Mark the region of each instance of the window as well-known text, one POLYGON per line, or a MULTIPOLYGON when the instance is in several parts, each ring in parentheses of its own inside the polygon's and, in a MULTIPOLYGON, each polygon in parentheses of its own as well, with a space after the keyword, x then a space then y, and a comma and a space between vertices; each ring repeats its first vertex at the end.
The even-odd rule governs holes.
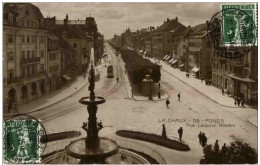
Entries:
POLYGON ((35 51, 33 49, 31 53, 32 54, 32 58, 36 57, 35 56, 35 51))
POLYGON ((35 66, 33 64, 32 69, 32 75, 35 74, 35 66))
POLYGON ((31 37, 31 43, 35 43, 35 36, 33 34, 31 37))
POLYGON ((10 70, 8 70, 8 77, 6 78, 10 79, 13 79, 14 77, 14 70, 12 69, 10 70))
POLYGON ((44 57, 44 50, 42 50, 40 51, 41 57, 44 57))
POLYGON ((22 67, 22 76, 25 76, 25 67, 22 67))
POLYGON ((24 27, 24 20, 22 20, 20 22, 22 27, 23 25, 24 27))
POLYGON ((8 61, 10 61, 14 60, 14 53, 13 52, 9 52, 8 55, 8 61))
POLYGON ((27 39, 27 43, 30 43, 30 36, 28 34, 27 39))
POLYGON ((21 36, 22 40, 22 43, 25 43, 25 35, 23 35, 21 36))
POLYGON ((74 48, 77 48, 77 44, 75 42, 73 45, 74 48))
POLYGON ((25 59, 25 51, 22 51, 21 54, 22 59, 25 59))
POLYGON ((27 54, 27 59, 31 58, 30 57, 30 51, 28 49, 27 54))
POLYGON ((30 66, 27 66, 27 76, 30 76, 30 66))
POLYGON ((44 71, 44 64, 41 64, 40 66, 40 70, 43 71, 44 71))
POLYGON ((40 38, 40 43, 44 43, 45 41, 45 39, 44 38, 40 38))
POLYGON ((14 38, 12 34, 9 34, 8 37, 8 44, 14 43, 14 38))

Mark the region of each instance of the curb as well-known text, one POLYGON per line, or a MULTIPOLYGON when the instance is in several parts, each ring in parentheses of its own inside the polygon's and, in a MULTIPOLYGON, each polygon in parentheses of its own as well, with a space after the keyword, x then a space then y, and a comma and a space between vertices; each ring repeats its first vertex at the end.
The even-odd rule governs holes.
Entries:
MULTIPOLYGON (((25 113, 17 113, 20 114, 29 114, 35 112, 40 111, 53 105, 58 103, 67 98, 73 95, 78 92, 78 91, 84 87, 88 84, 88 82, 86 83, 81 87, 76 89, 79 89, 77 90, 64 98, 58 101, 44 107, 33 110, 25 113)), ((10 117, 14 116, 12 115, 8 116, 10 115, 6 116, 3 115, 3 117, 10 117)), ((16 113, 15 115, 17 115, 16 113)))
POLYGON ((173 76, 177 79, 188 85, 194 89, 198 92, 202 94, 213 101, 214 102, 222 106, 230 108, 238 108, 236 107, 228 106, 220 103, 207 95, 204 93, 200 91, 196 88, 192 86, 186 82, 182 80, 173 74, 162 68, 162 70, 163 70, 169 74, 173 76))

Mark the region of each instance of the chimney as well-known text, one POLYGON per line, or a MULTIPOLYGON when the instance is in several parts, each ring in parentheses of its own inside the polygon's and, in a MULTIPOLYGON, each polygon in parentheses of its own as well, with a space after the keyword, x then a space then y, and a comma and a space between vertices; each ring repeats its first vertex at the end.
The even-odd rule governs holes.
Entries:
POLYGON ((175 21, 179 22, 178 21, 178 17, 176 15, 175 21))
POLYGON ((189 24, 188 28, 191 29, 190 25, 189 24))
POLYGON ((68 14, 66 14, 66 19, 64 19, 64 25, 68 25, 68 14))
POLYGON ((170 21, 168 17, 167 20, 168 23, 170 21))

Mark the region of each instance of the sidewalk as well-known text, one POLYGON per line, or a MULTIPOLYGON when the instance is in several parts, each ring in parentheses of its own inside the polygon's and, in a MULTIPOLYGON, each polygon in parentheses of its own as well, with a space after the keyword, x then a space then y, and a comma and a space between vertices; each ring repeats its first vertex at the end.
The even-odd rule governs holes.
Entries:
MULTIPOLYGON (((128 97, 128 99, 131 99, 137 101, 150 101, 147 96, 139 96, 133 95, 133 98, 132 95, 132 89, 131 84, 129 78, 130 77, 126 75, 128 74, 125 74, 124 75, 125 85, 128 97)), ((165 100, 169 97, 168 96, 166 92, 161 92, 163 93, 165 93, 161 95, 161 99, 157 99, 159 98, 156 96, 151 97, 154 99, 151 101, 160 101, 165 100)), ((120 56, 121 62, 121 67, 124 72, 125 73, 125 69, 126 70, 124 66, 125 66, 125 64, 121 57, 120 56)), ((162 88, 161 90, 163 90, 162 88)))
MULTIPOLYGON (((201 82, 202 81, 190 75, 190 76, 188 79, 186 76, 186 72, 183 72, 178 69, 179 68, 174 68, 169 65, 165 62, 161 61, 159 65, 162 65, 162 69, 176 78, 183 82, 192 87, 209 98, 213 100, 217 103, 223 106, 224 106, 233 108, 238 107, 234 105, 234 99, 228 96, 226 95, 228 94, 222 95, 222 94, 221 90, 213 86, 205 85, 205 81, 204 80, 202 84, 201 82)), ((155 62, 154 59, 150 59, 150 61, 155 62)))
MULTIPOLYGON (((87 84, 88 84, 88 80, 87 78, 84 80, 83 76, 79 76, 72 82, 71 82, 60 89, 48 94, 42 97, 40 97, 36 100, 33 100, 25 104, 19 105, 18 106, 18 113, 20 114, 26 114, 37 111, 41 110, 61 101, 77 92, 87 84)), ((8 117, 17 114, 17 113, 13 113, 13 109, 10 113, 6 113, 8 112, 6 111, 3 112, 4 117, 8 117)))

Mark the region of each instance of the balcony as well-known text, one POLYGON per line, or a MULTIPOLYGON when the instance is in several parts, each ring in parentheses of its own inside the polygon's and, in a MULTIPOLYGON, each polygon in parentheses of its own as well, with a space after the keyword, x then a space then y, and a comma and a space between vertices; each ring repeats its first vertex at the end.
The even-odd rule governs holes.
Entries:
POLYGON ((39 63, 40 61, 40 57, 35 57, 33 58, 25 59, 21 59, 21 65, 25 65, 30 64, 39 63))
POLYGON ((8 78, 6 81, 5 78, 3 83, 8 85, 19 82, 21 79, 16 77, 17 78, 8 78))

